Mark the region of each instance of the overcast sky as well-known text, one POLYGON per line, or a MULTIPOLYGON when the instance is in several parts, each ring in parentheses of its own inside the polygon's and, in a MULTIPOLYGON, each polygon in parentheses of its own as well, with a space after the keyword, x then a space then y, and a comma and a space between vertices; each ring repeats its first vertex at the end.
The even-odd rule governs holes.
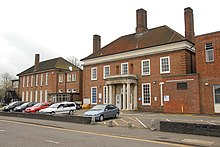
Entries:
POLYGON ((220 21, 219 17, 220 13, 219 4, 220 4, 219 0, 0 0, 0 74, 7 72, 14 76, 19 73, 34 65, 34 55, 39 52, 41 61, 59 57, 66 58, 70 56, 74 56, 79 59, 82 59, 92 53, 93 34, 97 34, 101 36, 101 46, 104 46, 121 36, 133 33, 135 32, 136 24, 136 10, 140 8, 147 10, 147 23, 149 29, 164 25, 167 25, 184 36, 184 8, 191 7, 194 12, 194 16, 195 34, 198 35, 216 31, 220 31, 220 21))

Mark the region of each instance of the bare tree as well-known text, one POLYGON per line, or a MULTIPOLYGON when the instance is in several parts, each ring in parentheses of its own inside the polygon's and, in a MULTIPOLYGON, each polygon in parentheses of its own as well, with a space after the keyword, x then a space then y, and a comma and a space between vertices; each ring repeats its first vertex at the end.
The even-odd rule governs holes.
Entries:
POLYGON ((3 90, 4 88, 5 90, 11 86, 12 86, 11 81, 13 77, 13 76, 8 73, 8 72, 4 72, 6 73, 1 74, 1 85, 3 86, 3 90))
POLYGON ((82 69, 82 66, 80 60, 78 59, 74 56, 69 56, 71 57, 67 57, 67 59, 69 62, 82 69))

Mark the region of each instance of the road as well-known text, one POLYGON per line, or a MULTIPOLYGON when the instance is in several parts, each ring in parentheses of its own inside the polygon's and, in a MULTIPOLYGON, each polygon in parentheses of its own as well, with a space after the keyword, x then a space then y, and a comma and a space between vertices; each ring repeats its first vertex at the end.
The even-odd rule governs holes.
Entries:
MULTIPOLYGON (((146 146, 155 147, 164 146, 162 147, 181 146, 188 146, 175 143, 164 142, 160 141, 152 140, 145 138, 128 136, 108 133, 106 133, 106 126, 101 132, 100 130, 104 126, 99 126, 99 131, 92 129, 87 127, 95 127, 90 125, 86 125, 74 124, 76 128, 80 127, 80 129, 69 129, 58 127, 27 123, 13 121, 5 120, 0 120, 0 138, 1 146, 13 147, 17 146, 18 147, 24 147, 28 146, 37 147, 41 146, 46 147, 54 146, 71 147, 75 146, 80 147, 125 147, 123 146, 130 147, 141 147, 146 146), (82 127, 85 126, 85 128, 82 127)), ((127 129, 123 130, 124 131, 127 129)))

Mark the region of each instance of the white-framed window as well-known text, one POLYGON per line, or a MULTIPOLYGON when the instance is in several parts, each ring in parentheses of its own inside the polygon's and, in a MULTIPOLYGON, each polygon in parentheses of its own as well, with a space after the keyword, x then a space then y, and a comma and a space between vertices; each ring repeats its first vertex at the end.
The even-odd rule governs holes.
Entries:
POLYGON ((38 74, 36 74, 36 86, 38 86, 38 74))
POLYGON ((35 91, 35 102, 38 102, 38 91, 35 91))
POLYGON ((107 104, 107 86, 104 86, 103 89, 103 104, 107 104))
POLYGON ((41 74, 41 86, 43 86, 44 82, 43 83, 44 79, 44 74, 41 74))
POLYGON ((34 92, 30 91, 30 102, 34 101, 33 100, 33 93, 34 92))
POLYGON ((23 90, 22 95, 22 101, 24 101, 25 92, 23 90))
POLYGON ((71 74, 69 72, 67 75, 67 82, 71 82, 71 74))
POLYGON ((206 62, 213 62, 214 60, 214 51, 212 43, 209 43, 205 44, 206 58, 206 62))
POLYGON ((48 92, 49 91, 45 90, 45 102, 48 102, 48 92))
POLYGON ((72 81, 76 81, 76 73, 72 73, 72 81))
POLYGON ((26 80, 27 83, 27 87, 29 87, 29 76, 27 76, 27 82, 26 80))
POLYGON ((168 56, 166 57, 161 57, 160 60, 160 73, 162 74, 166 73, 170 73, 170 57, 168 56))
POLYGON ((93 67, 92 69, 91 67, 91 80, 97 80, 97 67, 93 67))
POLYGON ((128 74, 128 63, 121 63, 121 74, 128 74))
POLYGON ((30 92, 26 91, 26 102, 30 101, 29 100, 29 93, 30 92))
POLYGON ((40 90, 40 102, 42 102, 43 94, 43 90, 40 90))
POLYGON ((59 93, 62 93, 62 89, 59 89, 59 93))
POLYGON ((49 73, 46 73, 46 81, 45 85, 49 85, 48 84, 49 73))
POLYGON ((142 60, 141 63, 141 67, 142 75, 150 75, 150 59, 146 59, 148 60, 142 60))
POLYGON ((23 77, 23 87, 25 87, 25 77, 23 77))
POLYGON ((62 83, 63 81, 63 74, 59 74, 59 82, 62 83))
POLYGON ((33 83, 34 77, 35 76, 31 75, 31 87, 33 87, 33 83))
POLYGON ((76 93, 76 88, 73 88, 72 91, 72 93, 76 93))
POLYGON ((91 104, 97 104, 97 87, 91 87, 91 104))
POLYGON ((150 83, 143 83, 142 86, 142 105, 151 105, 151 87, 150 83))
POLYGON ((106 79, 106 77, 110 76, 110 65, 107 65, 103 67, 103 79, 106 79))
POLYGON ((67 89, 67 93, 71 93, 71 89, 67 89))

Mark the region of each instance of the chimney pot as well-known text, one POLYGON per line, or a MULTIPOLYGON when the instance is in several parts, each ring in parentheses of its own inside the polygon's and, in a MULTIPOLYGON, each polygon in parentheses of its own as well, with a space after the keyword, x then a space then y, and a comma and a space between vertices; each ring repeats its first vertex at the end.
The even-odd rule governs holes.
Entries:
POLYGON ((94 53, 100 49, 101 47, 101 37, 98 35, 93 35, 93 53, 94 53))
POLYGON ((189 7, 188 7, 184 9, 185 25, 185 35, 186 39, 192 42, 194 42, 194 35, 195 37, 194 28, 194 23, 193 14, 193 10, 189 7))
POLYGON ((34 71, 38 70, 39 69, 39 65, 40 55, 39 54, 35 54, 35 62, 34 71))
POLYGON ((137 25, 136 29, 136 33, 142 33, 148 30, 147 25, 147 11, 143 9, 139 9, 137 10, 136 11, 136 21, 137 25))

